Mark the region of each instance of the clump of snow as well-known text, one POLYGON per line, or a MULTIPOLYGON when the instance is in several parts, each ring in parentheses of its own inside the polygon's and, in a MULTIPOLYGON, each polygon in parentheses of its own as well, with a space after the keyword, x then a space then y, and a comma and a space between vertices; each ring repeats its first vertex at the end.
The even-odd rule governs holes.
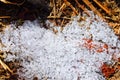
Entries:
MULTIPOLYGON (((117 45, 120 45, 120 42, 113 32, 113 30, 109 28, 109 26, 92 13, 91 12, 91 17, 87 17, 85 21, 78 22, 76 17, 73 21, 72 21, 66 25, 66 26, 62 32, 60 31, 60 27, 52 27, 58 30, 58 33, 56 34, 51 30, 43 28, 35 21, 35 22, 26 21, 23 25, 17 28, 13 25, 10 26, 12 27, 7 28, 4 33, 0 33, 0 36, 2 43, 6 46, 1 49, 4 51, 9 51, 13 53, 13 55, 17 56, 12 58, 16 58, 21 60, 21 64, 23 68, 18 70, 18 73, 21 78, 23 77, 27 80, 33 80, 34 77, 38 77, 39 80, 45 80, 43 79, 52 80, 105 80, 105 78, 101 75, 100 66, 101 66, 103 62, 107 62, 111 61, 112 55, 115 54, 120 57, 119 51, 120 52, 119 46, 117 45), (104 44, 108 44, 108 49, 104 49, 104 51, 100 52, 95 51, 99 48, 101 48, 104 44), (91 43, 88 42, 89 45, 86 45, 89 47, 85 47, 85 45, 87 39, 92 39, 91 43), (91 48, 89 46, 91 45, 97 45, 97 47, 91 48), (116 47, 116 49, 112 49, 112 47, 116 47)), ((10 56, 9 54, 6 59, 7 60, 12 60, 11 54, 10 56)))

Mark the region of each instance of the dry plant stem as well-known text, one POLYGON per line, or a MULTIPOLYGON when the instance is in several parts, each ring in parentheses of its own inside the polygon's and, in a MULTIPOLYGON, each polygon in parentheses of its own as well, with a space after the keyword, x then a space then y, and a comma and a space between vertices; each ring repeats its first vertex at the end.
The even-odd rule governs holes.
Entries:
POLYGON ((63 11, 67 6, 66 7, 65 3, 63 3, 59 10, 58 16, 60 17, 61 16, 63 11))
POLYGON ((98 0, 92 0, 101 8, 109 15, 111 15, 111 11, 106 7, 101 4, 100 3, 98 0))
POLYGON ((0 19, 8 18, 12 18, 9 16, 0 16, 0 19))
POLYGON ((47 18, 51 18, 55 19, 56 18, 60 18, 61 14, 62 13, 58 13, 56 6, 56 4, 55 0, 51 0, 51 3, 50 4, 53 8, 50 14, 47 18))
POLYGON ((21 5, 26 1, 24 0, 23 2, 19 3, 15 3, 5 0, 0 0, 2 2, 6 4, 10 4, 17 5, 21 5))
POLYGON ((51 16, 51 15, 46 18, 54 18, 52 19, 57 18, 61 18, 57 16, 51 16))
POLYGON ((50 18, 55 19, 53 18, 60 19, 64 19, 71 20, 71 18, 64 17, 54 16, 50 16, 46 17, 50 19, 50 18))
POLYGON ((108 25, 114 28, 114 27, 119 26, 120 26, 120 23, 116 23, 110 22, 112 23, 108 23, 108 25))
POLYGON ((0 25, 3 25, 1 26, 6 27, 6 25, 1 22, 0 21, 0 25))
POLYGON ((53 0, 50 0, 50 2, 49 6, 52 7, 53 7, 54 3, 53 5, 53 0))
POLYGON ((0 57, 0 58, 4 58, 1 54, 0 57))
POLYGON ((6 80, 7 79, 8 80, 10 78, 10 74, 8 73, 4 74, 6 75, 0 75, 0 80, 6 80))
POLYGON ((112 27, 115 33, 115 34, 120 35, 120 23, 111 23, 113 22, 107 24, 111 27, 112 27), (119 28, 116 28, 117 27, 119 28))
POLYGON ((71 5, 71 3, 66 0, 64 0, 64 3, 71 8, 76 15, 78 15, 78 11, 71 5))
POLYGON ((78 7, 82 9, 89 17, 90 15, 87 11, 89 10, 87 9, 78 2, 78 0, 75 0, 76 4, 77 2, 78 7))
POLYGON ((9 72, 13 74, 13 71, 3 62, 2 61, 0 58, 0 63, 3 67, 4 69, 9 71, 9 72))
POLYGON ((98 10, 92 5, 90 1, 86 0, 82 0, 89 8, 90 6, 90 9, 94 12, 100 17, 104 20, 105 20, 98 10))
POLYGON ((60 8, 60 11, 63 11, 66 7, 65 3, 64 2, 60 8))
POLYGON ((0 25, 2 25, 3 29, 7 27, 6 26, 4 23, 0 22, 0 25))
POLYGON ((63 25, 65 20, 63 19, 61 23, 61 28, 63 25))
POLYGON ((10 78, 10 75, 4 76, 5 75, 1 76, 0 75, 0 80, 4 80, 10 78))
POLYGON ((56 5, 55 0, 53 0, 54 7, 53 8, 53 13, 55 17, 56 15, 56 7, 55 3, 56 5))

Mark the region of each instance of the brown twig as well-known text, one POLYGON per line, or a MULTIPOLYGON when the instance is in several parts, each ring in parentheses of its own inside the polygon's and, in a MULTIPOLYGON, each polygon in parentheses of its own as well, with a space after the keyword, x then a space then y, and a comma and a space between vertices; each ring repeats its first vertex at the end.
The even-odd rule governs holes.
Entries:
POLYGON ((9 71, 9 72, 13 74, 13 71, 3 62, 2 61, 0 58, 0 63, 3 67, 4 69, 9 71))
POLYGON ((101 4, 100 3, 98 0, 93 0, 98 6, 104 10, 107 14, 111 15, 111 11, 106 7, 101 4))
POLYGON ((104 20, 105 20, 98 10, 92 5, 90 1, 86 0, 81 0, 89 7, 90 7, 91 10, 104 20))
POLYGON ((120 26, 120 23, 114 23, 110 22, 109 24, 108 22, 108 25, 114 28, 116 26, 120 26))
POLYGON ((78 7, 82 9, 88 16, 90 16, 88 12, 87 13, 88 9, 87 9, 82 5, 77 1, 79 0, 75 0, 76 4, 77 2, 78 7))
POLYGON ((64 0, 64 3, 71 8, 76 15, 78 15, 78 11, 71 5, 71 3, 66 0, 64 0))
POLYGON ((0 19, 8 18, 12 18, 9 16, 0 16, 0 19))
POLYGON ((25 1, 25 0, 20 3, 16 3, 5 0, 0 0, 2 2, 6 4, 18 5, 22 5, 25 1))
POLYGON ((64 2, 60 8, 60 11, 63 11, 66 7, 65 3, 64 2))

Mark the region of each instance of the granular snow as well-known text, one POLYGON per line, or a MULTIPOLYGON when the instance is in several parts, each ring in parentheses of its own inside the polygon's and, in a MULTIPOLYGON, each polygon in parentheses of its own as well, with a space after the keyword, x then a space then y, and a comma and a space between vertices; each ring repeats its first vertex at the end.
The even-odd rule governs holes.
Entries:
POLYGON ((60 31, 60 27, 52 27, 58 30, 58 33, 54 34, 53 30, 42 28, 35 20, 34 22, 26 21, 23 25, 16 28, 15 25, 11 24, 11 27, 7 28, 4 33, 0 33, 0 37, 2 42, 5 46, 6 47, 0 48, 4 51, 9 51, 13 53, 14 54, 9 54, 6 59, 7 61, 11 61, 12 60, 17 59, 21 60, 21 65, 24 67, 18 70, 19 77, 21 78, 25 78, 25 80, 33 80, 34 77, 38 77, 39 80, 105 80, 105 79, 101 73, 100 66, 104 63, 102 62, 107 62, 111 61, 112 55, 115 54, 119 57, 120 57, 120 51, 119 46, 120 48, 120 42, 117 37, 114 33, 112 29, 110 29, 108 25, 97 17, 91 13, 91 17, 87 17, 85 21, 78 22, 76 17, 73 21, 72 21, 66 25, 66 26, 62 32, 60 31), (109 45, 108 46, 108 50, 104 48, 104 51, 100 52, 95 51, 97 50, 97 49, 102 47, 105 44, 109 45), (87 39, 92 39, 92 42, 85 44, 87 39), (90 48, 89 45, 97 45, 93 48, 90 48), (116 49, 112 49, 112 47, 117 47, 116 49))

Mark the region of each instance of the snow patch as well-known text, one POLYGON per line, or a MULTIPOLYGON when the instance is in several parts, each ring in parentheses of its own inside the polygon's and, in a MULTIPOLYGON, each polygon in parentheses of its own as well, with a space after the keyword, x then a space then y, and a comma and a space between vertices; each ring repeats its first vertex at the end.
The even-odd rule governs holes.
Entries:
MULTIPOLYGON (((53 31, 42 28, 41 27, 38 23, 34 22, 26 21, 23 25, 18 28, 17 28, 12 24, 11 23, 11 27, 6 29, 4 33, 0 33, 0 36, 2 43, 6 46, 1 49, 4 51, 9 51, 17 55, 17 59, 21 59, 21 63, 23 67, 22 69, 18 70, 18 73, 22 79, 23 76, 26 80, 33 80, 34 77, 38 77, 39 80, 44 80, 45 78, 48 80, 99 80, 105 80, 105 79, 101 74, 100 68, 99 68, 103 62, 107 62, 111 60, 112 56, 113 52, 114 53, 118 54, 120 52, 119 48, 120 42, 113 32, 106 23, 101 20, 96 16, 92 14, 92 16, 91 17, 87 17, 85 21, 77 22, 77 18, 66 25, 66 26, 62 32, 60 32, 60 28, 58 27, 57 26, 58 32, 56 35, 53 31), (94 44, 98 46, 97 48, 89 49, 84 46, 85 40, 82 39, 91 39, 93 40, 91 44, 94 44), (108 46, 108 51, 104 50, 103 52, 98 52, 95 50, 105 44, 109 45, 108 46), (118 48, 112 49, 113 46, 118 48)), ((15 58, 10 56, 12 55, 8 55, 6 59, 7 60, 11 60, 15 58)))

